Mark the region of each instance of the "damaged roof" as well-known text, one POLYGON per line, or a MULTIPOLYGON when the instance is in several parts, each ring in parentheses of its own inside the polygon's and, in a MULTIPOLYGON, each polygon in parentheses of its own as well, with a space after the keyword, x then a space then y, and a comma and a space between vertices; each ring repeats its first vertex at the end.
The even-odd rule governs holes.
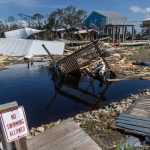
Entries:
POLYGON ((25 39, 32 35, 46 31, 44 30, 39 30, 25 27, 25 28, 15 30, 6 32, 4 32, 5 37, 8 38, 23 39, 25 39))
POLYGON ((47 54, 42 46, 43 43, 46 47, 47 47, 51 54, 58 55, 63 55, 65 44, 64 42, 60 41, 50 41, 38 40, 20 39, 14 39, 4 38, 0 38, 0 53, 1 55, 12 56, 20 56, 33 55, 31 56, 40 55, 47 55, 47 54))
POLYGON ((124 18, 128 18, 116 12, 110 11, 96 10, 95 12, 99 14, 108 18, 118 18, 116 19, 124 18))

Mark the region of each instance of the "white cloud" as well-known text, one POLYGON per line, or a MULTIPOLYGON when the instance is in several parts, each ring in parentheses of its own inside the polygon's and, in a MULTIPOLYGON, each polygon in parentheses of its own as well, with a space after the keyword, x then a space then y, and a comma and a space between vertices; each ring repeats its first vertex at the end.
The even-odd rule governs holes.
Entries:
POLYGON ((150 7, 142 8, 138 6, 133 6, 129 8, 131 9, 130 10, 135 13, 144 13, 142 14, 146 13, 150 13, 150 7))
POLYGON ((130 7, 130 10, 135 13, 139 13, 143 15, 144 18, 149 17, 150 17, 150 7, 142 8, 138 6, 134 6, 130 7))
POLYGON ((147 7, 146 10, 147 13, 150 13, 150 7, 147 7))
POLYGON ((137 6, 133 6, 129 8, 131 9, 130 10, 134 12, 135 13, 142 13, 143 10, 139 7, 137 6))

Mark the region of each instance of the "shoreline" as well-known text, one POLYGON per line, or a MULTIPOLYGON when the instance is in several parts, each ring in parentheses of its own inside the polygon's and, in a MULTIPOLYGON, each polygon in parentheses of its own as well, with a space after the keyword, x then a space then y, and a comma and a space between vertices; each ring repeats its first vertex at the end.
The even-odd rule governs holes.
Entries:
MULTIPOLYGON (((141 96, 149 95, 150 97, 150 89, 146 89, 137 94, 133 95, 121 100, 120 102, 113 102, 103 108, 98 109, 82 113, 77 114, 73 117, 71 117, 82 129, 88 133, 91 138, 101 147, 103 147, 107 149, 113 149, 115 148, 120 144, 127 138, 127 134, 123 133, 120 132, 120 131, 112 129, 111 127, 114 123, 117 116, 123 113, 141 96), (106 140, 107 140, 107 142, 103 142, 106 140), (104 145, 101 144, 103 143, 104 145), (109 141, 110 139, 110 143, 109 141)), ((30 131, 30 135, 29 135, 25 138, 28 140, 35 136, 39 135, 40 133, 44 132, 54 126, 56 126, 68 118, 62 120, 60 119, 54 122, 46 123, 48 124, 42 124, 41 126, 34 128, 36 127, 32 127, 30 131)))

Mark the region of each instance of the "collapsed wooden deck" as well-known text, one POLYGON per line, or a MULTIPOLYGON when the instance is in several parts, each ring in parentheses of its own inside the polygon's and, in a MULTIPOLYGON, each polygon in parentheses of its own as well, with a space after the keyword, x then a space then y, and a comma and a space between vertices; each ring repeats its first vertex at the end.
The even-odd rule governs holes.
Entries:
POLYGON ((26 142, 27 144, 28 150, 85 150, 101 150, 101 148, 85 133, 73 120, 69 119, 54 127, 53 127, 50 129, 39 135, 32 138, 26 142))

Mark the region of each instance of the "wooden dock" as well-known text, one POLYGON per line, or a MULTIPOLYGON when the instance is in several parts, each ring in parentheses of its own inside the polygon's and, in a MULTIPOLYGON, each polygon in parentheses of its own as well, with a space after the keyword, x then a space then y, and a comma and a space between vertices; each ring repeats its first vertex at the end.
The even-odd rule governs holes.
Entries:
POLYGON ((135 101, 135 102, 129 109, 127 112, 127 114, 129 114, 139 116, 150 118, 150 96, 143 96, 139 98, 135 101))
POLYGON ((72 120, 68 119, 60 124, 51 128, 37 136, 34 137, 30 139, 26 142, 28 150, 101 150, 101 149, 86 133, 72 120))

